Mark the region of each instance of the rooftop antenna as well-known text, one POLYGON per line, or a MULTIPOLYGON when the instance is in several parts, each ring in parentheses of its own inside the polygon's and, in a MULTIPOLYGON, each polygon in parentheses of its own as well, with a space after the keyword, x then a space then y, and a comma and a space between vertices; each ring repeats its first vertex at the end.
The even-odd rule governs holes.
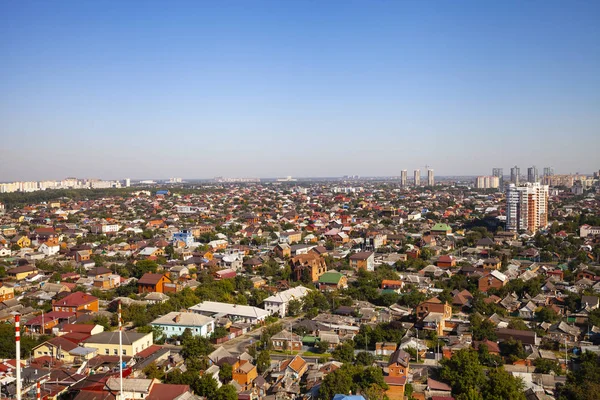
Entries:
POLYGON ((121 305, 121 301, 119 301, 118 306, 118 317, 119 339, 119 377, 120 381, 119 384, 120 396, 120 400, 124 400, 123 391, 123 360, 122 353, 123 355, 122 346, 122 326, 121 305))

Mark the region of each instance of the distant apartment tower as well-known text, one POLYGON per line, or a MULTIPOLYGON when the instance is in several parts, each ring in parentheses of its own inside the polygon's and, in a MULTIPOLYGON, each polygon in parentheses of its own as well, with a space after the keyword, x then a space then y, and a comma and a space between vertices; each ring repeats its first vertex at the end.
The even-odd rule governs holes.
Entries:
POLYGON ((428 186, 434 186, 435 182, 434 177, 434 170, 432 169, 428 169, 428 175, 427 173, 428 182, 428 186))
POLYGON ((504 186, 503 172, 503 168, 493 168, 492 171, 492 176, 497 177, 498 177, 499 181, 499 186, 502 187, 504 186))
POLYGON ((544 167, 543 171, 543 175, 544 177, 549 176, 553 176, 554 174, 554 168, 552 167, 544 167))
POLYGON ((528 182, 530 183, 534 183, 538 182, 538 170, 536 166, 533 166, 528 168, 528 182))
POLYGON ((511 178, 510 182, 516 186, 520 185, 519 184, 520 174, 520 168, 517 166, 515 166, 511 168, 511 178))
POLYGON ((131 182, 130 178, 125 178, 125 187, 130 187, 131 183, 131 182))
POLYGON ((414 185, 416 186, 420 186, 420 171, 421 170, 417 169, 415 170, 414 171, 414 185))
POLYGON ((476 180, 476 188, 481 189, 498 188, 499 186, 499 178, 496 176, 478 176, 476 180))
POLYGON ((534 233, 548 225, 548 200, 549 186, 537 183, 528 183, 524 186, 509 185, 506 194, 506 230, 516 232, 522 230, 534 233))
POLYGON ((407 185, 407 170, 402 170, 401 172, 401 176, 400 181, 401 179, 401 185, 402 187, 406 187, 407 185))

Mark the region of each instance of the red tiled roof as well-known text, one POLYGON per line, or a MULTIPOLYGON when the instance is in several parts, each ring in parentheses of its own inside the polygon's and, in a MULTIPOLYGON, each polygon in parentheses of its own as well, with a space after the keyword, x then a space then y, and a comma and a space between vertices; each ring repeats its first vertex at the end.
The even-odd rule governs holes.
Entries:
POLYGON ((147 285, 154 285, 158 284, 160 280, 165 276, 162 274, 145 273, 138 281, 138 284, 147 285))
POLYGON ((35 317, 29 320, 25 324, 26 326, 41 325, 42 322, 47 323, 53 321, 57 319, 67 319, 76 315, 74 312, 52 311, 51 312, 41 315, 35 317))
POLYGON ((141 358, 143 359, 148 357, 163 348, 159 345, 151 345, 151 346, 137 353, 136 357, 141 358))
POLYGON ((170 400, 175 398, 185 393, 190 391, 189 385, 165 384, 156 383, 153 386, 149 394, 146 398, 146 400, 170 400))
POLYGON ((73 333, 82 333, 91 334, 92 330, 95 328, 95 325, 89 324, 65 324, 62 328, 62 332, 73 333))
POLYGON ((406 384, 407 377, 405 376, 398 377, 388 376, 384 376, 384 380, 386 384, 393 386, 401 386, 406 384))
POLYGON ((64 298, 53 303, 53 306, 62 306, 77 307, 82 305, 89 304, 93 302, 99 300, 93 296, 83 292, 76 292, 64 297, 64 298))

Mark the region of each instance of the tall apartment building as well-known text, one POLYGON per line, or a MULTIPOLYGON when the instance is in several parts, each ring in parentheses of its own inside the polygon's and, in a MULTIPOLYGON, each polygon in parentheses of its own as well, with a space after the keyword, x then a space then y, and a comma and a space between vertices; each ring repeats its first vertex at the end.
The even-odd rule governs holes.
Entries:
POLYGON ((536 166, 533 166, 528 168, 528 182, 530 183, 534 183, 538 182, 538 171, 536 166))
POLYGON ((432 169, 428 169, 428 176, 427 174, 428 180, 428 186, 434 186, 435 183, 434 178, 434 170, 432 169))
POLYGON ((500 186, 499 182, 499 178, 496 176, 478 176, 476 180, 476 188, 480 189, 497 188, 500 186))
POLYGON ((510 182, 515 185, 518 186, 519 184, 520 172, 520 168, 517 166, 515 166, 511 168, 511 178, 510 182))
POLYGON ((553 176, 554 174, 554 168, 552 167, 544 167, 543 170, 543 175, 544 177, 549 176, 553 176))
POLYGON ((407 170, 402 170, 401 173, 401 185, 402 187, 406 187, 407 185, 407 170))
POLYGON ((416 186, 420 186, 420 171, 421 170, 417 169, 415 170, 414 171, 414 185, 416 186))
POLYGON ((522 230, 534 233, 548 225, 548 202, 549 186, 537 183, 528 183, 524 186, 509 185, 506 194, 506 230, 515 232, 522 230))
POLYGON ((127 188, 131 186, 131 182, 130 178, 125 178, 125 187, 127 187, 127 188))
POLYGON ((499 181, 499 186, 502 187, 504 186, 503 169, 504 168, 493 168, 492 171, 492 176, 497 177, 498 177, 499 181))

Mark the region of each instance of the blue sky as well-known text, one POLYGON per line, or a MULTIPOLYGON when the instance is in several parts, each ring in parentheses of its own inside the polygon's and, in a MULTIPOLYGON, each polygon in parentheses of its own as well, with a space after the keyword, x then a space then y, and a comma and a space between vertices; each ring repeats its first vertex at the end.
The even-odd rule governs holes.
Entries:
POLYGON ((600 2, 594 1, 334 1, 114 1, 0 2, 0 139, 1 153, 0 181, 27 179, 55 179, 67 176, 114 178, 246 176, 270 177, 279 176, 399 175, 399 171, 431 165, 438 175, 489 174, 492 167, 529 166, 553 166, 558 173, 587 172, 600 169, 600 2))

